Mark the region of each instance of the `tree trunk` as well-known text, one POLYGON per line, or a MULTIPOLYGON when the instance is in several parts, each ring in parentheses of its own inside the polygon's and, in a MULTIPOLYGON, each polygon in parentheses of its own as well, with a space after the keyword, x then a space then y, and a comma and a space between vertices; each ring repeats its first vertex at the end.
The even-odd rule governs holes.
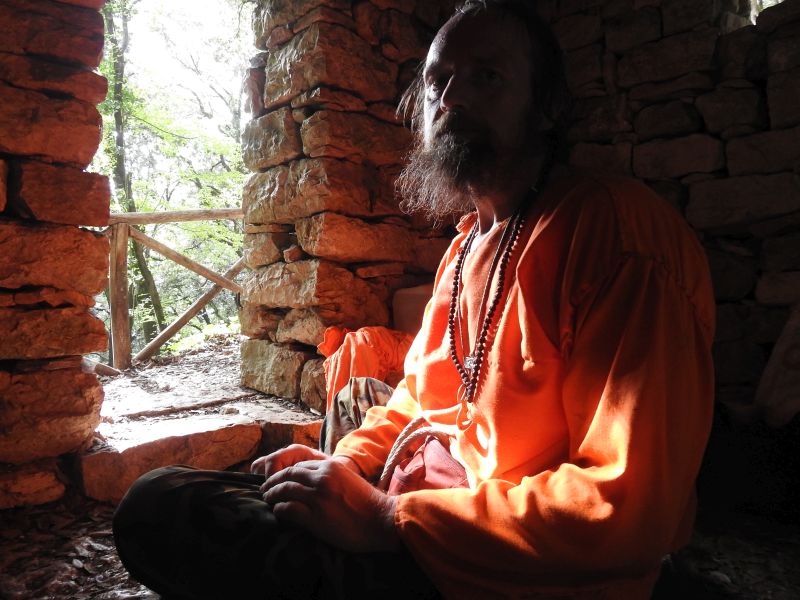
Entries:
MULTIPOLYGON (((106 28, 108 43, 111 51, 113 70, 111 90, 115 131, 115 138, 113 180, 118 194, 122 194, 122 206, 128 212, 137 212, 132 190, 132 179, 127 170, 126 158, 124 88, 126 61, 126 53, 129 41, 128 27, 129 7, 127 0, 121 0, 117 5, 122 30, 121 37, 116 28, 114 8, 112 4, 106 4, 102 10, 106 28)), ((136 267, 141 277, 135 284, 136 292, 135 297, 137 302, 142 299, 152 307, 156 322, 149 321, 142 324, 145 342, 149 342, 166 324, 161 299, 148 263, 146 252, 139 244, 133 243, 133 252, 136 262, 136 267)))

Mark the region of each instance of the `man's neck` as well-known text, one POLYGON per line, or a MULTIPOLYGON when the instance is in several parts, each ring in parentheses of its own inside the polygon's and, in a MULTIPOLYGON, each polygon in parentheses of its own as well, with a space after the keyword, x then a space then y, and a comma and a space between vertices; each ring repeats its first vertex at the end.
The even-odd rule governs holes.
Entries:
POLYGON ((488 190, 483 189, 472 192, 472 201, 477 210, 478 216, 478 227, 479 237, 485 235, 498 223, 512 216, 527 199, 530 191, 538 182, 545 160, 542 154, 534 157, 520 158, 494 189, 488 190))

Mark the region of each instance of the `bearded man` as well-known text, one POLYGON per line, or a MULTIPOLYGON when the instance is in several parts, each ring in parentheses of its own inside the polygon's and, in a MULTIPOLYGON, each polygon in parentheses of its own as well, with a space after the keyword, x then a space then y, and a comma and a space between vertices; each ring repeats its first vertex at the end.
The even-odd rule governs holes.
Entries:
POLYGON ((469 0, 437 33, 420 76, 404 99, 419 141, 399 184, 406 207, 442 220, 464 212, 451 247, 442 260, 420 330, 405 360, 405 377, 386 404, 369 409, 361 427, 340 440, 332 456, 296 445, 254 461, 251 474, 207 472, 169 466, 144 476, 131 489, 114 517, 118 551, 134 577, 167 596, 199 598, 297 597, 600 598, 648 599, 663 557, 687 541, 694 515, 694 485, 709 430, 712 410, 714 302, 703 251, 678 214, 637 182, 574 173, 551 163, 564 99, 560 52, 550 32, 524 0, 469 0), (431 434, 412 458, 397 465, 391 449, 421 422, 431 434), (424 476, 404 492, 410 465, 416 458, 424 476), (384 471, 390 494, 372 485, 384 471))

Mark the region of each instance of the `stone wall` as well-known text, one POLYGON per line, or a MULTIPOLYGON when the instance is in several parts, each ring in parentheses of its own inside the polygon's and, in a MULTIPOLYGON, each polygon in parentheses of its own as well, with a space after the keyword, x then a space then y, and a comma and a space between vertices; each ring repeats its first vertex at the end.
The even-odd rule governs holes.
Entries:
POLYGON ((243 384, 268 393, 299 400, 316 409, 325 410, 321 362, 315 348, 327 326, 389 325, 393 290, 429 281, 449 241, 442 232, 404 217, 398 209, 392 184, 412 137, 395 115, 397 102, 427 49, 436 27, 452 12, 453 1, 409 0, 375 0, 355 2, 348 0, 262 0, 257 6, 253 22, 257 48, 264 50, 253 58, 248 81, 252 119, 244 131, 243 147, 245 164, 254 172, 244 188, 245 234, 244 255, 251 272, 243 287, 240 315, 243 333, 249 337, 242 349, 243 384))
POLYGON ((782 335, 797 340, 797 325, 786 325, 790 306, 800 301, 800 102, 800 0, 788 0, 759 14, 756 26, 749 24, 750 2, 731 0, 566 0, 543 3, 567 55, 569 81, 576 100, 568 134, 572 164, 632 175, 643 180, 680 210, 698 233, 708 254, 718 305, 718 324, 714 351, 718 399, 734 414, 745 419, 762 415, 774 425, 784 425, 800 408, 797 382, 780 355, 756 402, 756 391, 773 347, 782 335), (795 381, 792 389, 785 386, 787 378, 795 381))
POLYGON ((0 508, 54 500, 65 492, 56 458, 89 442, 98 423, 103 392, 95 374, 83 372, 81 354, 106 349, 108 339, 102 322, 90 313, 94 298, 106 285, 109 246, 106 238, 79 227, 106 225, 109 211, 109 187, 107 178, 84 171, 99 145, 101 118, 95 106, 106 97, 106 79, 93 72, 102 58, 103 22, 99 10, 104 0, 1 0, 0 5, 0 508))

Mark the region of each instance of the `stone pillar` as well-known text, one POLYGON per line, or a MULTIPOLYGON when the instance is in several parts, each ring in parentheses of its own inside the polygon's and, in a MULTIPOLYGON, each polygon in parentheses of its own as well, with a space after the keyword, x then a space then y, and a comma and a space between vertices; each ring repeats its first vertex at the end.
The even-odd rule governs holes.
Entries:
POLYGON ((263 51, 252 59, 249 80, 251 119, 243 135, 244 163, 254 172, 244 188, 245 233, 244 254, 251 272, 243 286, 240 313, 243 333, 249 337, 242 349, 242 384, 278 396, 299 399, 316 409, 324 408, 324 386, 320 385, 321 359, 315 352, 326 326, 339 325, 354 329, 368 325, 390 325, 390 301, 393 290, 429 281, 449 241, 440 231, 409 221, 398 209, 393 183, 412 138, 395 115, 396 102, 424 56, 435 29, 452 11, 453 1, 409 0, 302 0, 261 0, 253 18, 257 47, 263 51))
POLYGON ((96 106, 106 95, 106 80, 93 71, 101 61, 103 44, 102 0, 4 0, 0 5, 0 508, 53 501, 65 492, 55 458, 89 444, 98 422, 103 393, 96 376, 83 370, 81 354, 103 350, 108 346, 104 324, 90 312, 96 295, 106 286, 109 244, 105 237, 78 227, 107 225, 110 194, 107 178, 85 171, 100 142, 101 119, 96 106))

